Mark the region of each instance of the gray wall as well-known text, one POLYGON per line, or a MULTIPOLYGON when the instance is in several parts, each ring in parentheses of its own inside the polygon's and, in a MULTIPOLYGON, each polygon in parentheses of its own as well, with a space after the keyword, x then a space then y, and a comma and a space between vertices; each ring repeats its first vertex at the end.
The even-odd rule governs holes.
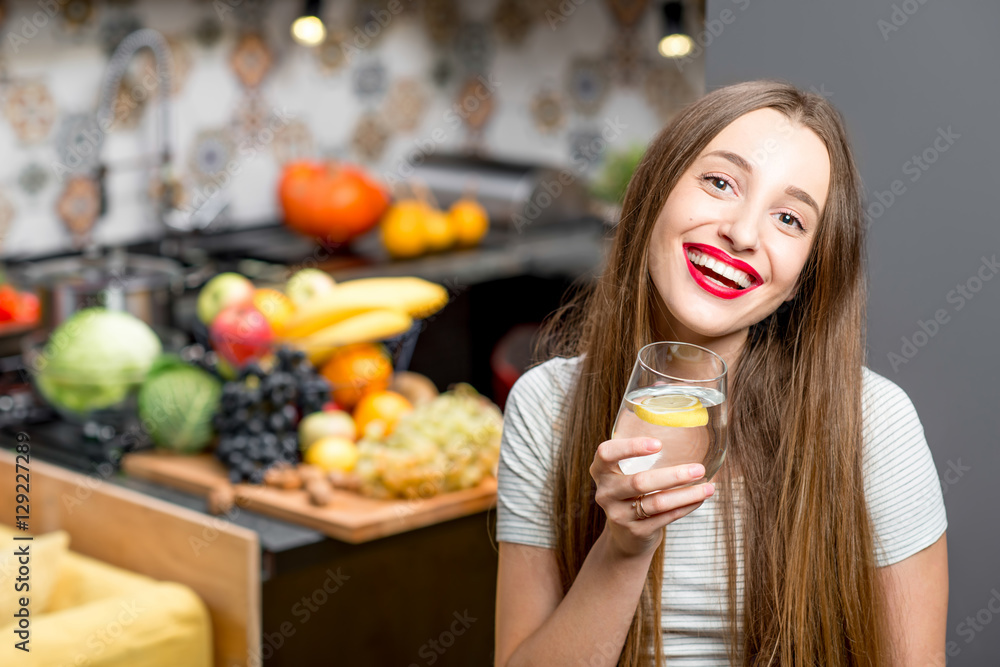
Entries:
POLYGON ((707 90, 742 80, 774 76, 827 95, 846 117, 869 198, 869 367, 903 387, 916 406, 944 488, 948 519, 950 594, 948 625, 949 664, 972 667, 1000 665, 1000 596, 1000 450, 998 446, 1000 355, 997 350, 1000 301, 1000 267, 983 264, 1000 258, 1000 86, 999 3, 988 0, 839 0, 832 2, 793 0, 707 0, 706 20, 716 29, 705 38, 707 90), (912 161, 926 152, 928 162, 921 167, 912 161), (937 139, 950 130, 952 140, 937 139))

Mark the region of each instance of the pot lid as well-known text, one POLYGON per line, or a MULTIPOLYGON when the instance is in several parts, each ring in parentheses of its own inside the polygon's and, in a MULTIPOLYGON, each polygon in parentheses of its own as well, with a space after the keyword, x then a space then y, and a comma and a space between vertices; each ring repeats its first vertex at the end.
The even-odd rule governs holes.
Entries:
POLYGON ((166 286, 183 279, 182 265, 172 259, 145 255, 129 254, 119 250, 114 250, 103 256, 88 257, 80 255, 33 262, 22 267, 20 274, 24 285, 34 287, 71 286, 84 289, 95 288, 100 289, 108 286, 117 287, 129 291, 133 289, 166 286))

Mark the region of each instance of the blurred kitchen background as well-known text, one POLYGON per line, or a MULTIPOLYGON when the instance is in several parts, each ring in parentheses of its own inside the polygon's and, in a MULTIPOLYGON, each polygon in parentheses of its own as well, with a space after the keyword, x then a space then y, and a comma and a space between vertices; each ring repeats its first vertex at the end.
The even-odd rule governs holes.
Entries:
MULTIPOLYGON (((210 231, 278 222, 275 185, 283 164, 301 157, 330 157, 360 162, 384 178, 404 180, 409 168, 430 153, 474 153, 496 159, 570 167, 588 179, 598 171, 606 151, 644 143, 678 107, 704 92, 702 57, 692 53, 681 68, 661 57, 655 48, 665 29, 661 3, 552 2, 420 0, 325 2, 320 8, 329 36, 320 47, 307 47, 295 42, 288 28, 303 9, 303 2, 249 0, 100 2, 93 0, 4 3, 0 31, 5 36, 0 63, 0 153, 0 221, 5 259, 24 259, 72 250, 75 238, 67 226, 86 205, 87 190, 75 177, 91 177, 103 165, 106 208, 90 234, 98 245, 128 244, 160 237, 165 232, 150 198, 159 196, 160 98, 154 60, 145 48, 129 61, 111 104, 116 123, 105 137, 93 124, 111 54, 127 34, 150 27, 164 36, 170 55, 169 129, 164 145, 170 154, 164 174, 177 183, 173 199, 181 208, 198 208, 215 195, 227 208, 211 220, 210 231), (476 95, 485 80, 489 87, 481 101, 476 95)), ((683 19, 695 27, 701 19, 701 3, 691 2, 683 19)))
MULTIPOLYGON (((71 549, 133 572, 190 585, 209 607, 215 665, 322 665, 331 646, 338 664, 424 664, 428 644, 462 612, 476 621, 438 664, 491 663, 497 551, 492 540, 500 411, 510 388, 531 361, 531 341, 540 323, 571 290, 601 272, 624 186, 650 138, 682 107, 704 94, 703 0, 544 0, 179 0, 36 0, 0 3, 0 387, 0 436, 7 447, 29 437, 35 476, 82 473, 105 482, 79 512, 38 497, 34 525, 71 532, 71 549), (414 462, 407 453, 372 479, 406 478, 406 489, 365 487, 363 437, 388 438, 398 416, 433 401, 449 410, 429 427, 454 444, 454 428, 474 428, 448 402, 470 387, 479 426, 463 435, 462 451, 414 462), (429 280, 361 288, 368 308, 396 320, 311 348, 305 342, 339 324, 308 322, 308 303, 332 278, 340 285, 366 278, 429 280), (178 352, 191 379, 198 369, 227 380, 217 404, 199 399, 192 385, 155 400, 135 397, 168 371, 118 369, 143 330, 135 318, 153 327, 166 352, 178 352), (69 345, 52 330, 86 307, 103 305, 135 316, 69 345), (324 380, 298 373, 283 406, 253 387, 292 382, 290 357, 271 365, 273 346, 298 345, 324 380), (208 521, 246 541, 237 555, 219 548, 175 554, 208 521), (294 612, 342 567, 351 580, 308 626, 294 612), (147 518, 150 497, 167 513, 186 507, 195 526, 172 538, 167 517, 147 518), (298 477, 302 459, 323 477, 280 487, 265 472, 289 463, 298 477), (403 284, 435 295, 429 308, 389 294, 403 284), (114 520, 86 528, 107 491, 114 520), (290 334, 289 313, 307 313, 308 333, 290 334), (180 442, 192 423, 210 438, 180 442), (240 504, 247 489, 276 495, 240 504), (445 490, 441 471, 462 479, 445 490), (303 423, 327 428, 318 440, 303 423)), ((158 648, 133 651, 138 664, 155 664, 158 648)), ((427 433, 407 446, 427 452, 427 433)))

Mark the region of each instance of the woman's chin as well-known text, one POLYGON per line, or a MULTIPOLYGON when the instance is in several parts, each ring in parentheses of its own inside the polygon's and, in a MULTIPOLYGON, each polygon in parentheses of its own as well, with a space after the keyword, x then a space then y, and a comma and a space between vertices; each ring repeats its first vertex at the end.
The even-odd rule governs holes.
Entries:
POLYGON ((721 313, 714 309, 700 309, 695 312, 681 312, 676 316, 679 323, 694 335, 706 338, 719 338, 729 335, 741 328, 740 323, 733 318, 731 313, 721 313))

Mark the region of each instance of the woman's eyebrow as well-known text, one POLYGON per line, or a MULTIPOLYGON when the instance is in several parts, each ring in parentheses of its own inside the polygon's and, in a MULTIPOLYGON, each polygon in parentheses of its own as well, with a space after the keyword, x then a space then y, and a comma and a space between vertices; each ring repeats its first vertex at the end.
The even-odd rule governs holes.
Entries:
POLYGON ((754 170, 752 164, 744 158, 738 154, 730 151, 718 149, 705 154, 703 157, 718 156, 725 158, 743 170, 752 174, 754 170))
POLYGON ((817 204, 813 198, 805 191, 795 186, 791 185, 784 189, 786 193, 813 208, 817 216, 819 216, 820 212, 817 204))
MULTIPOLYGON (((747 160, 739 154, 730 151, 718 149, 707 153, 701 157, 719 156, 731 162, 738 167, 750 174, 753 174, 753 165, 747 160)), ((813 208, 818 217, 820 213, 818 206, 814 199, 805 191, 793 185, 789 185, 784 192, 813 208)))

